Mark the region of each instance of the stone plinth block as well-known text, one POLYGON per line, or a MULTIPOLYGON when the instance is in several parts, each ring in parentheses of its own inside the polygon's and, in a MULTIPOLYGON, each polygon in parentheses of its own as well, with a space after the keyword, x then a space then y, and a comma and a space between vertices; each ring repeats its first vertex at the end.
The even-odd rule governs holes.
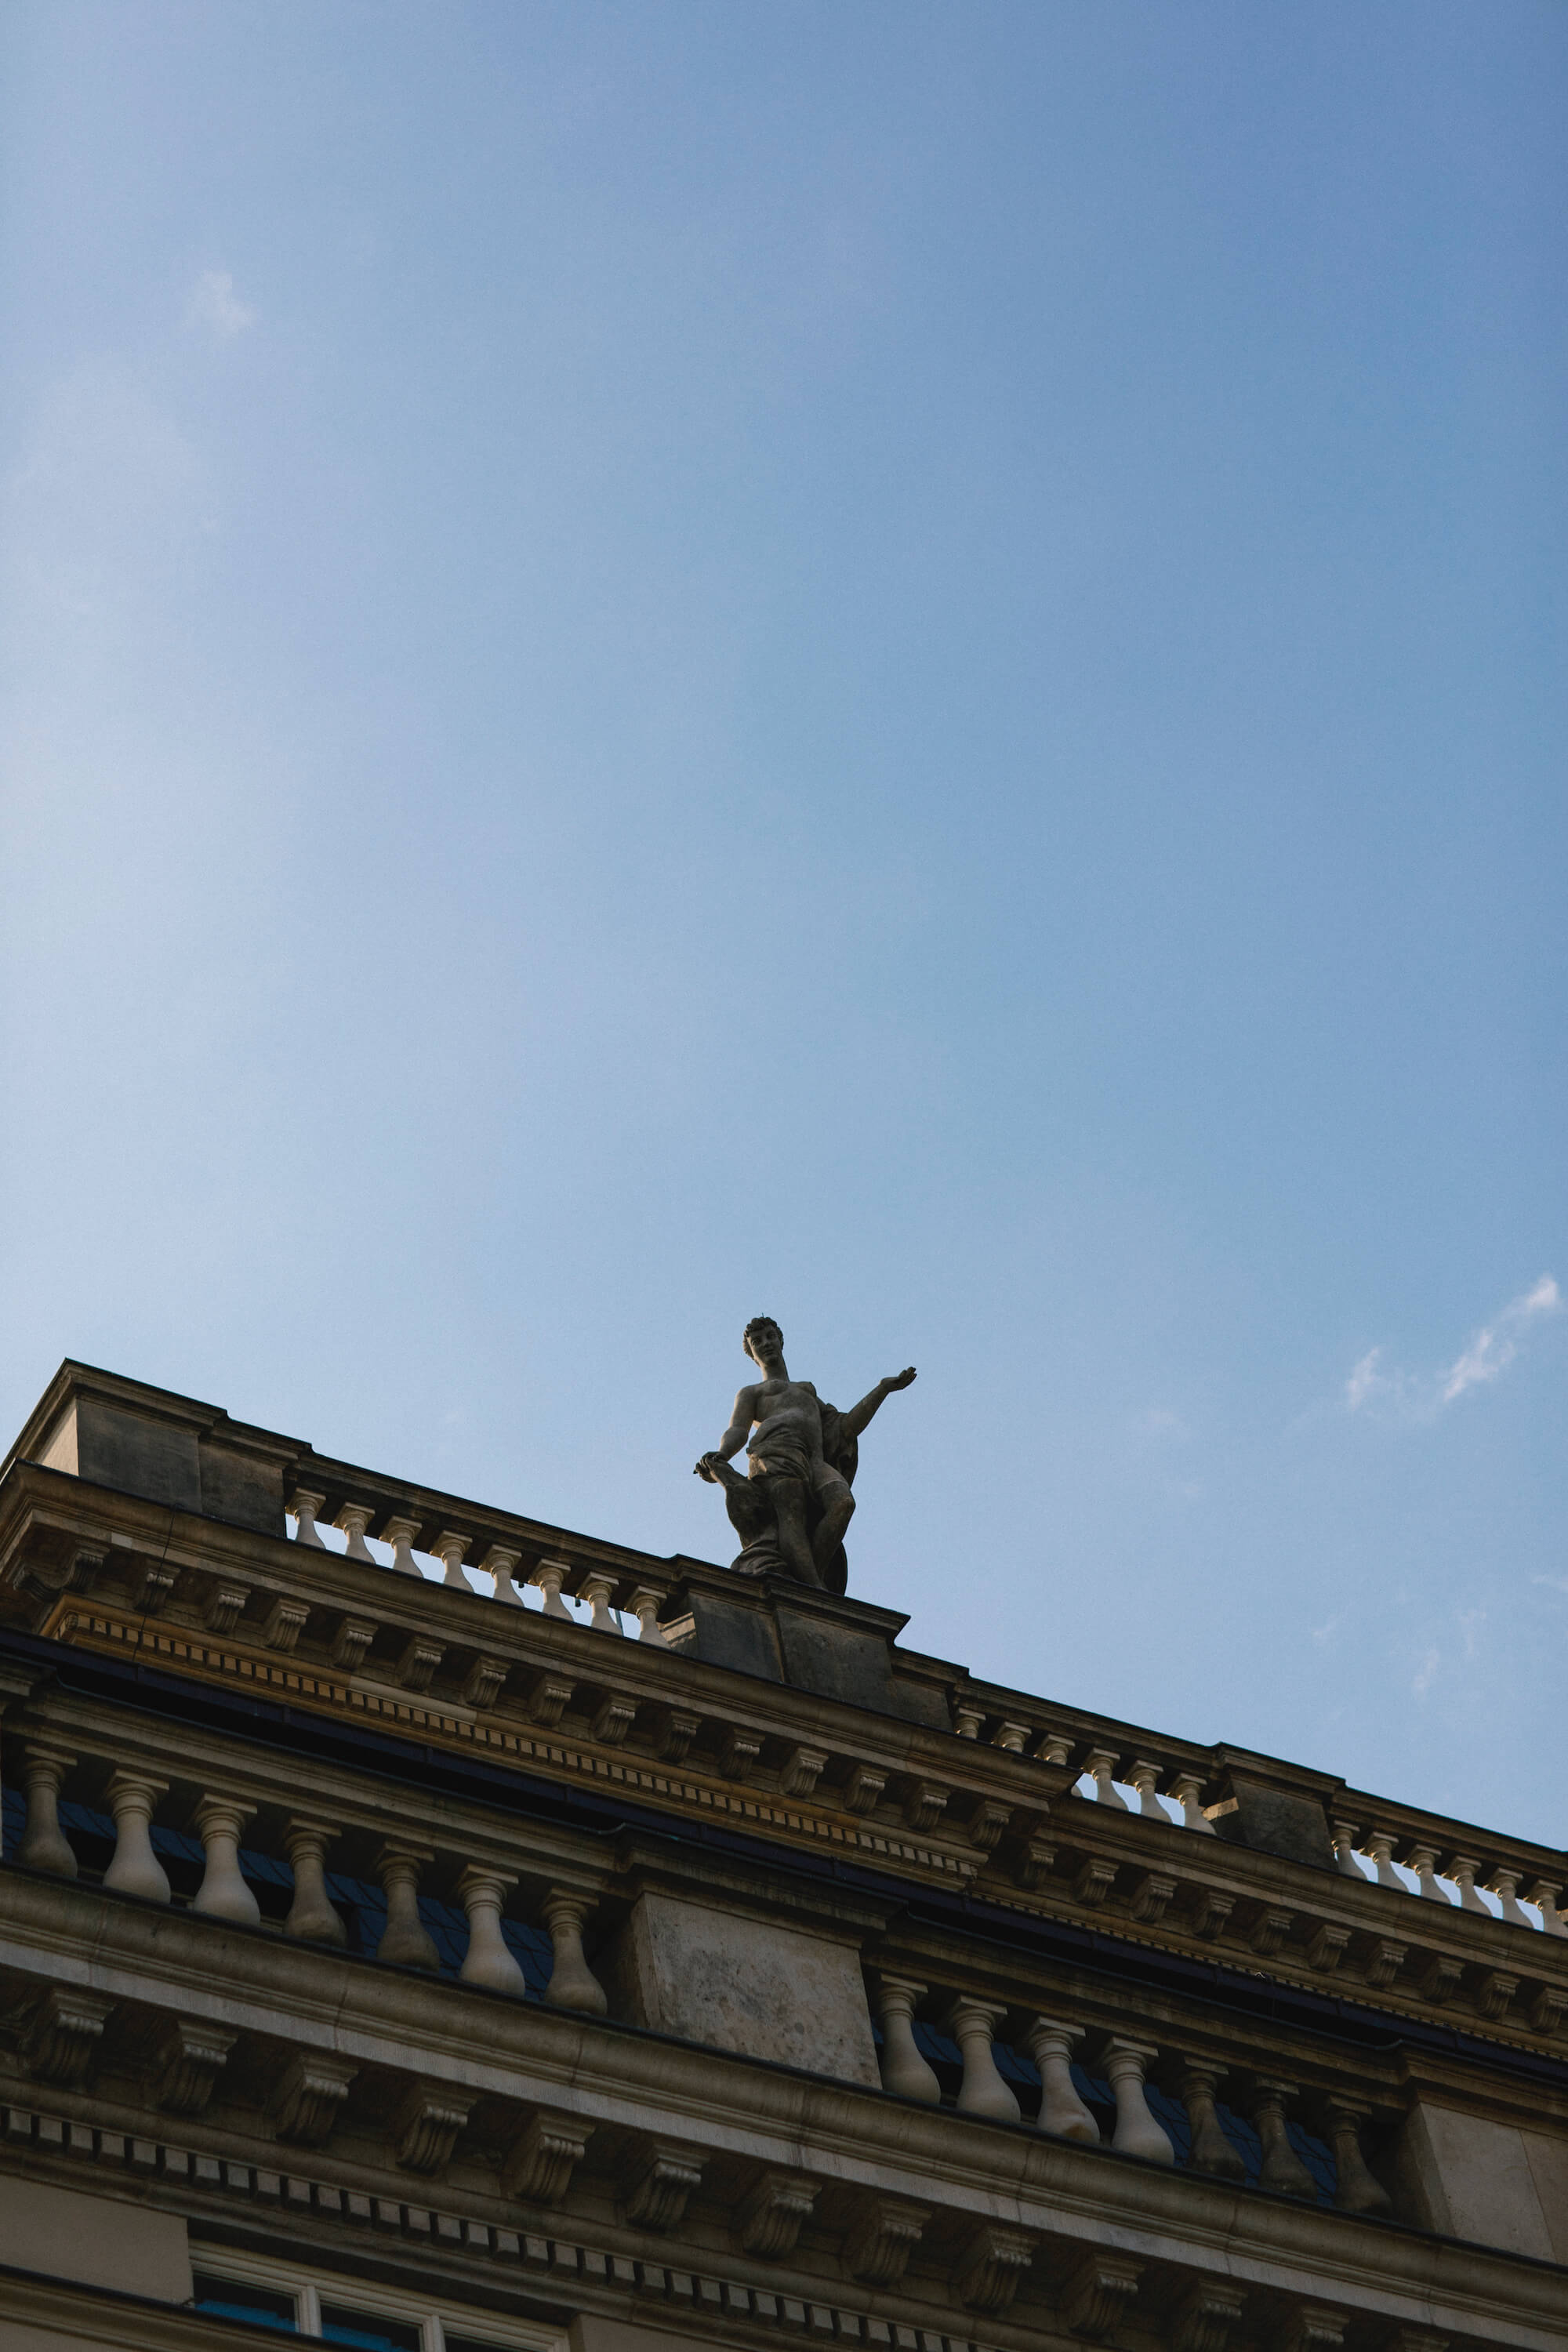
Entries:
POLYGON ((638 1898, 624 1935, 619 1962, 623 1994, 632 2021, 701 2043, 768 2059, 873 2087, 879 2080, 858 1947, 813 1933, 648 1890, 638 1898))

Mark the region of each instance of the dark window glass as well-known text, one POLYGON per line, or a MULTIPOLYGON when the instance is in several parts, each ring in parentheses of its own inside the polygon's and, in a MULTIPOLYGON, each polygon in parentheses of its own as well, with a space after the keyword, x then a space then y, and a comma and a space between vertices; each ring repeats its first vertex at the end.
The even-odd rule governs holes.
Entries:
POLYGON ((284 2332, 298 2333, 296 2299, 293 2294, 197 2273, 194 2278, 195 2308, 206 2315, 244 2321, 284 2332))
POLYGON ((500 2347, 482 2340, 455 2334, 449 2328, 444 2330, 444 2342, 447 2352, 500 2352, 500 2347))
POLYGON ((362 2347, 364 2352, 421 2352, 423 2337, 419 2326, 325 2303, 321 2304, 321 2336, 325 2341, 362 2347))

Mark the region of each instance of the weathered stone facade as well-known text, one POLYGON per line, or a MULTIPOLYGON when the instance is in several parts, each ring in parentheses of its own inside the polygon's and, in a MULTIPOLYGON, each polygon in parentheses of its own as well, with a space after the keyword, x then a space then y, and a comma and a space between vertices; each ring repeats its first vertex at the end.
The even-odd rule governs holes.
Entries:
POLYGON ((1568 1965, 1563 1854, 1398 1806, 1268 1758, 1182 1741, 996 1687, 900 1646, 897 1613, 682 1559, 661 1560, 347 1465, 184 1399, 68 1363, 0 1475, 0 1685, 7 1827, 0 1894, 0 2350, 241 2346, 256 2324, 405 2352, 640 2352, 841 2339, 881 2352, 1035 2352, 1092 2342, 1184 2352, 1390 2352, 1568 2344, 1568 1965))

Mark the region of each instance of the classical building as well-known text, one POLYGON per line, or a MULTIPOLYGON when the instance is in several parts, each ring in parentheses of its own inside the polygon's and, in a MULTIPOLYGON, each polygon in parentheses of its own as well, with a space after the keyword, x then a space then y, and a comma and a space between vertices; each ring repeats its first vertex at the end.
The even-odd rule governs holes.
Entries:
POLYGON ((1354 1790, 1323 1773, 1074 1711, 901 1646, 896 1612, 681 1558, 657 1559, 347 1463, 179 1396, 67 1362, 0 1474, 0 1663, 5 1833, 0 1884, 0 2352, 220 2352, 273 2329, 395 2352, 643 2352, 848 2344, 881 2352, 1058 2352, 1087 2342, 1193 2352, 1405 2352, 1568 2346, 1568 1948, 1557 1910, 1564 1855, 1354 1790))

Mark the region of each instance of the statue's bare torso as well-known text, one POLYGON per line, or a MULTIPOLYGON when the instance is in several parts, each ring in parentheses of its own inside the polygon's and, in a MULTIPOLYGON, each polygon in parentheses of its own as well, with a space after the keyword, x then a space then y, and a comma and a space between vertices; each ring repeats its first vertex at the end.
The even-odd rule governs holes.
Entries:
POLYGON ((739 1391, 731 1417, 731 1428, 745 1423, 750 1431, 746 1447, 753 1472, 780 1466, 786 1459, 796 1465, 804 1459, 815 1475, 823 1466, 821 1417, 818 1399, 813 1383, 773 1377, 739 1391))

